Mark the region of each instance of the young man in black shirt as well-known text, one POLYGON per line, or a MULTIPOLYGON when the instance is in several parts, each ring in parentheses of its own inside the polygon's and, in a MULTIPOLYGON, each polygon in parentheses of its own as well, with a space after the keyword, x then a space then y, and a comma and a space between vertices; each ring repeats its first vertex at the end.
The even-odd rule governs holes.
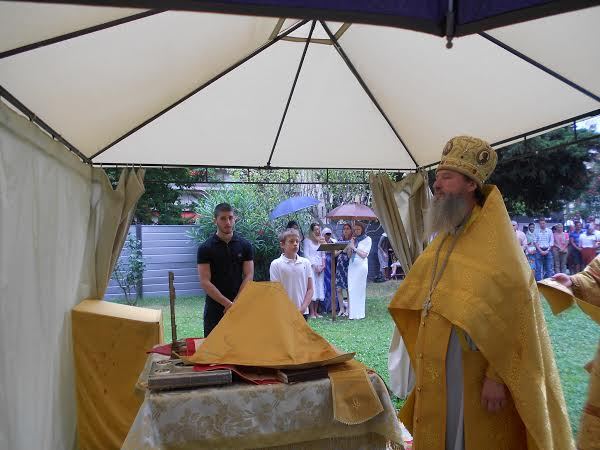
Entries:
POLYGON ((233 232, 236 219, 232 206, 226 203, 221 203, 214 208, 214 222, 217 227, 217 232, 206 240, 198 249, 197 260, 200 284, 206 295, 204 311, 204 336, 207 337, 212 330, 216 326, 227 311, 231 307, 237 296, 247 282, 252 280, 254 272, 253 251, 250 242, 233 232))

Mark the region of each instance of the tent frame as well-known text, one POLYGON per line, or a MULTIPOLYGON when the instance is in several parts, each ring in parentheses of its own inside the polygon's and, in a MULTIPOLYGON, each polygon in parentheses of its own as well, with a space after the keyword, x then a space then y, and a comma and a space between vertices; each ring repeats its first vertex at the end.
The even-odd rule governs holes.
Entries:
MULTIPOLYGON (((449 48, 453 38, 477 33, 489 29, 505 26, 593 6, 600 4, 599 0, 554 0, 537 5, 507 12, 463 24, 456 24, 457 0, 447 0, 447 7, 444 19, 440 23, 430 20, 379 13, 369 13, 362 11, 353 12, 322 8, 313 8, 277 5, 273 4, 265 5, 245 2, 208 0, 45 0, 34 0, 38 3, 55 3, 94 6, 106 6, 160 10, 175 10, 231 14, 253 16, 280 17, 292 17, 309 20, 316 18, 329 21, 362 23, 395 27, 427 33, 447 38, 449 48)), ((15 0, 25 2, 30 0, 15 0)))
POLYGON ((152 10, 141 13, 106 22, 98 25, 93 26, 47 39, 6 51, 0 53, 0 59, 12 56, 29 51, 85 35, 110 28, 130 22, 148 17, 166 11, 162 10, 152 10))
POLYGON ((316 20, 311 21, 311 27, 303 49, 303 50, 293 82, 288 97, 273 144, 267 163, 266 162, 267 167, 271 167, 271 163, 285 120, 299 77, 306 55, 316 24, 316 20))
MULTIPOLYGON (((386 170, 410 172, 426 169, 436 166, 440 161, 420 166, 403 139, 338 41, 339 37, 350 27, 352 23, 344 23, 336 33, 332 32, 324 20, 341 20, 341 17, 333 17, 324 11, 315 11, 311 19, 302 19, 281 33, 285 18, 280 17, 267 41, 251 53, 228 67, 181 98, 128 131, 89 157, 58 133, 0 84, 0 97, 6 100, 51 136, 88 165, 112 167, 127 166, 121 163, 94 163, 95 158, 229 73, 281 40, 292 39, 289 35, 311 21, 309 37, 294 39, 306 42, 304 47, 271 150, 266 165, 256 166, 173 165, 145 164, 133 164, 145 167, 210 167, 247 169, 317 169, 306 167, 274 167, 271 163, 303 65, 308 48, 311 43, 324 43, 322 39, 312 39, 317 19, 329 37, 327 44, 332 45, 408 154, 415 166, 414 168, 338 168, 338 170, 386 170)), ((89 5, 144 7, 169 5, 169 8, 157 8, 27 45, 0 53, 0 59, 117 26, 174 9, 197 11, 209 11, 255 15, 272 15, 262 7, 237 5, 226 3, 178 0, 174 2, 166 2, 162 0, 138 0, 101 2, 89 0, 66 3, 89 5)), ((581 93, 600 103, 600 97, 483 31, 479 31, 478 35, 581 93)), ((549 125, 492 143, 491 146, 502 146, 578 120, 600 114, 600 108, 549 125)), ((528 9, 544 9, 544 15, 572 10, 600 3, 597 1, 587 0, 566 2, 562 1, 550 2, 556 9, 537 7, 528 9)), ((449 10, 453 15, 454 2, 449 0, 449 10)), ((270 9, 281 13, 282 8, 278 6, 270 9)), ((38 3, 65 3, 51 0, 38 3)), ((485 29, 493 26, 493 22, 486 22, 485 29)), ((365 18, 367 23, 377 23, 365 18)))

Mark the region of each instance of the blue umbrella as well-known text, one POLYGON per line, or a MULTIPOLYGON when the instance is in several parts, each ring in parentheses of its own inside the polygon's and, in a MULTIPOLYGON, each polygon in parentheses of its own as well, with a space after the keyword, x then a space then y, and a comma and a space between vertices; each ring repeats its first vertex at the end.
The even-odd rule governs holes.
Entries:
POLYGON ((273 220, 279 217, 316 205, 320 203, 317 199, 311 197, 305 196, 297 196, 285 200, 278 204, 275 208, 270 215, 270 219, 273 220))

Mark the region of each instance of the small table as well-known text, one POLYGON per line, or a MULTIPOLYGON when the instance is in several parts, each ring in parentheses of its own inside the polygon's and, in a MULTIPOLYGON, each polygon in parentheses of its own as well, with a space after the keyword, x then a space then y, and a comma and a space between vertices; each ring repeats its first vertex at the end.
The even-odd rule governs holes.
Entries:
POLYGON ((152 361, 166 357, 159 355, 150 355, 136 387, 145 392, 144 401, 121 449, 157 449, 249 449, 260 448, 281 449, 286 448, 307 449, 340 448, 373 450, 386 448, 390 441, 401 448, 401 428, 385 384, 375 372, 368 375, 385 410, 372 419, 361 424, 349 426, 333 420, 331 387, 329 379, 289 384, 255 385, 236 383, 227 386, 165 392, 153 392, 143 389, 152 361))

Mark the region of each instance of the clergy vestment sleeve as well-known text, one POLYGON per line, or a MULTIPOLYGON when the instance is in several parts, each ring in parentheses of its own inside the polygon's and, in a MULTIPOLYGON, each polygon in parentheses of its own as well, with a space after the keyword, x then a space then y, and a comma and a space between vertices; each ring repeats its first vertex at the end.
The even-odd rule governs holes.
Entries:
POLYGON ((486 377, 498 383, 500 383, 504 384, 502 380, 499 375, 495 372, 491 365, 488 365, 486 372, 486 377))
POLYGON ((574 296, 589 303, 600 306, 600 256, 598 256, 581 272, 572 276, 571 275, 572 288, 574 296))

